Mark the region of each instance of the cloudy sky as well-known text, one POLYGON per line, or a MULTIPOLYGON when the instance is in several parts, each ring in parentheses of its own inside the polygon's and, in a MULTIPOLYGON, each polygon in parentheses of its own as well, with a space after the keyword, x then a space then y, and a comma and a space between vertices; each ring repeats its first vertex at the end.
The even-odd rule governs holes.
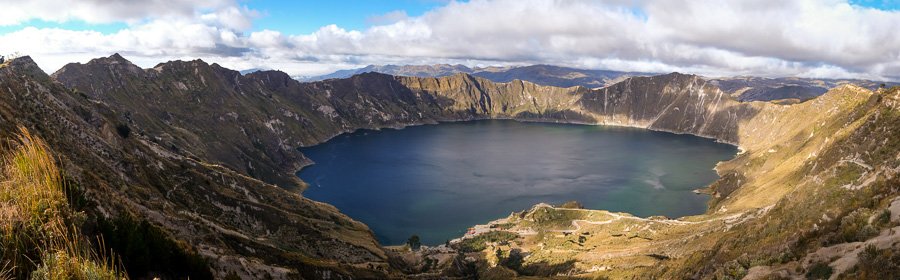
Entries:
POLYGON ((115 0, 70 0, 63 6, 56 0, 0 0, 0 55, 17 53, 30 55, 50 74, 69 62, 86 62, 90 59, 119 53, 142 67, 152 67, 163 61, 201 59, 238 70, 256 68, 281 70, 293 75, 317 75, 369 65, 458 63, 470 66, 548 64, 588 69, 657 72, 680 72, 714 76, 747 75, 773 77, 859 78, 900 81, 900 0, 592 0, 474 0, 468 1, 412 0, 372 1, 155 0, 137 1, 115 0))

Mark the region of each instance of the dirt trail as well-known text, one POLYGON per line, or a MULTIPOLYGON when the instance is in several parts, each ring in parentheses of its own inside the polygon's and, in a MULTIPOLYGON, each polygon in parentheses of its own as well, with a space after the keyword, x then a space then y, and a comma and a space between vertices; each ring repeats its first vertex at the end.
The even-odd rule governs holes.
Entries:
MULTIPOLYGON (((613 216, 613 219, 602 221, 593 221, 580 219, 572 221, 572 225, 576 228, 572 230, 553 230, 556 232, 569 233, 573 233, 581 229, 579 222, 598 225, 601 224, 608 224, 623 219, 628 219, 646 222, 654 222, 672 225, 688 225, 706 223, 723 220, 730 221, 734 221, 749 211, 745 211, 732 215, 715 218, 698 222, 666 219, 665 220, 657 219, 650 219, 632 216, 626 216, 614 213, 605 213, 606 215, 613 216)), ((558 210, 583 211, 595 211, 597 210, 581 209, 559 208, 553 207, 553 209, 558 210)))

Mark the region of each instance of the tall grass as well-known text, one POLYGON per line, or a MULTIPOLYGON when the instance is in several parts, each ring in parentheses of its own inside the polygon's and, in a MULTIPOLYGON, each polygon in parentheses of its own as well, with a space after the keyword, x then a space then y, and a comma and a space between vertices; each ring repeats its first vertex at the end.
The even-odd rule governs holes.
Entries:
POLYGON ((51 155, 47 145, 43 140, 33 136, 24 128, 20 128, 19 134, 7 148, 7 152, 0 157, 0 230, 0 278, 37 279, 118 279, 126 277, 108 257, 98 255, 92 248, 90 243, 78 230, 85 219, 83 214, 74 212, 70 207, 66 195, 66 186, 56 161, 51 155))

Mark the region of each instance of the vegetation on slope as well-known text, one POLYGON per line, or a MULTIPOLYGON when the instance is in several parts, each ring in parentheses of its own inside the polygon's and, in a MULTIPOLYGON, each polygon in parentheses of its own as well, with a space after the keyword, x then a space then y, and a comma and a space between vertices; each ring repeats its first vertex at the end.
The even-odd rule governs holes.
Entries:
POLYGON ((52 155, 44 141, 31 136, 27 130, 21 129, 17 141, 9 144, 16 146, 4 155, 0 161, 0 172, 2 179, 0 190, 0 250, 0 276, 23 279, 122 279, 125 275, 120 267, 114 262, 115 258, 101 250, 95 250, 88 237, 81 233, 80 229, 85 221, 84 213, 76 213, 70 205, 71 194, 52 155))
POLYGON ((222 165, 243 174, 289 189, 299 185, 294 173, 299 167, 310 163, 295 148, 323 142, 338 134, 361 129, 397 128, 417 124, 489 118, 502 118, 535 121, 641 126, 680 133, 692 133, 734 143, 734 137, 720 137, 741 118, 753 113, 696 76, 676 73, 649 78, 633 78, 612 89, 596 91, 584 87, 558 88, 517 80, 506 83, 497 83, 462 73, 440 78, 398 77, 375 73, 360 74, 347 79, 305 83, 296 82, 283 72, 261 71, 245 75, 201 61, 175 61, 162 64, 152 69, 140 69, 117 54, 82 64, 69 64, 53 74, 53 78, 94 100, 109 104, 134 132, 145 136, 167 150, 203 161, 222 165), (664 93, 665 98, 650 98, 648 94, 664 93), (709 101, 696 105, 694 97, 709 101))
POLYGON ((0 221, 2 252, 0 263, 4 265, 0 275, 21 279, 121 279, 131 277, 163 276, 170 278, 214 279, 206 261, 183 244, 172 241, 165 232, 141 219, 140 223, 128 215, 123 215, 117 218, 98 216, 93 202, 85 200, 80 189, 64 177, 46 143, 22 128, 17 139, 8 143, 15 147, 2 158, 2 181, 0 192, 0 208, 3 212, 0 221))
POLYGON ((834 276, 843 279, 889 279, 900 272, 889 260, 900 258, 900 221, 895 212, 900 211, 900 178, 896 177, 900 163, 900 136, 894 132, 900 129, 900 87, 875 93, 848 85, 809 102, 791 106, 755 104, 760 112, 749 119, 744 119, 737 135, 746 151, 733 160, 719 164, 717 169, 724 176, 708 190, 714 195, 708 214, 674 220, 663 217, 643 218, 597 210, 569 209, 542 205, 494 222, 521 236, 508 241, 509 246, 463 240, 462 245, 479 244, 482 264, 495 268, 474 272, 483 278, 505 270, 508 275, 531 275, 519 268, 541 264, 558 264, 569 261, 566 271, 557 271, 540 276, 580 275, 590 277, 628 278, 633 277, 677 279, 726 279, 834 276), (513 262, 507 256, 529 256, 513 262))
MULTIPOLYGON (((334 209, 301 200, 302 208, 271 198, 280 191, 220 186, 216 176, 205 176, 191 163, 214 162, 259 178, 267 177, 250 166, 282 166, 279 161, 299 157, 289 148, 323 141, 336 134, 361 128, 396 127, 413 124, 477 118, 497 118, 638 126, 652 129, 700 135, 739 145, 746 151, 737 158, 716 167, 723 177, 706 191, 713 195, 708 214, 674 220, 658 217, 644 218, 602 211, 554 208, 509 218, 521 236, 510 242, 529 256, 523 265, 563 265, 566 271, 552 270, 546 275, 591 273, 614 278, 639 275, 679 278, 730 278, 756 274, 823 275, 832 266, 831 274, 850 276, 866 272, 865 258, 853 251, 823 259, 819 257, 853 242, 869 243, 896 237, 882 234, 890 223, 872 223, 867 218, 879 216, 893 199, 897 148, 890 131, 896 131, 896 91, 875 93, 847 85, 813 100, 789 106, 758 102, 741 103, 698 77, 674 73, 657 77, 633 78, 600 90, 544 87, 521 81, 500 84, 462 74, 441 78, 396 77, 369 73, 347 79, 301 84, 278 72, 257 72, 244 77, 226 69, 196 61, 164 63, 154 70, 111 67, 121 59, 112 62, 92 64, 96 69, 68 67, 55 77, 117 108, 141 141, 152 139, 162 144, 160 154, 188 155, 191 161, 180 161, 192 180, 186 185, 162 178, 135 201, 149 210, 183 226, 218 222, 208 240, 224 243, 232 255, 255 255, 267 264, 301 267, 313 278, 321 267, 351 275, 350 266, 373 272, 383 258, 363 227, 341 218, 334 209), (263 229, 285 225, 266 212, 280 210, 301 215, 300 231, 286 231, 274 237, 263 229), (205 103, 241 105, 220 111, 197 112, 205 103), (151 198, 174 204, 177 211, 153 204, 151 198), (196 199, 212 190, 212 202, 196 199), (168 96, 162 100, 153 100, 156 89, 168 96), (291 258, 273 258, 269 254, 290 253, 291 258), (213 132, 224 127, 224 140, 213 132), (247 149, 215 149, 216 145, 227 146, 247 149), (92 75, 110 69, 111 76, 92 75), (844 264, 859 264, 855 272, 844 264), (249 201, 240 200, 242 190, 249 201)), ((875 254, 889 254, 893 249, 878 242, 875 254)), ((467 262, 459 261, 458 271, 469 271, 467 262)), ((485 256, 499 255, 485 245, 485 256)))
MULTIPOLYGON (((0 69, 0 129, 0 135, 10 135, 21 125, 47 141, 59 157, 60 166, 73 186, 77 186, 97 211, 87 211, 86 234, 102 234, 94 221, 101 216, 114 226, 121 217, 132 216, 136 226, 113 227, 118 233, 104 235, 109 245, 124 255, 129 253, 115 248, 112 238, 122 236, 122 246, 140 249, 142 244, 180 244, 169 248, 181 248, 186 255, 197 254, 210 263, 208 268, 194 268, 189 272, 172 272, 151 267, 147 269, 149 275, 130 275, 137 278, 158 276, 166 278, 185 277, 197 278, 204 273, 220 278, 230 274, 253 278, 269 275, 275 278, 296 277, 317 278, 324 274, 377 278, 383 278, 392 271, 373 267, 386 267, 386 257, 371 231, 364 225, 348 218, 330 206, 308 200, 297 194, 240 174, 183 151, 173 153, 155 142, 138 128, 128 122, 128 118, 104 103, 89 99, 88 93, 67 88, 51 79, 29 57, 21 57, 0 69), (169 240, 162 243, 149 239, 139 242, 132 239, 139 230, 146 237, 166 236, 169 240), (126 123, 131 131, 125 135, 116 128, 126 123)), ((168 263, 149 259, 160 266, 168 263)), ((130 268, 129 260, 123 260, 124 267, 130 268)), ((149 255, 156 256, 158 251, 149 250, 149 255)), ((142 249, 131 251, 143 256, 142 249)))

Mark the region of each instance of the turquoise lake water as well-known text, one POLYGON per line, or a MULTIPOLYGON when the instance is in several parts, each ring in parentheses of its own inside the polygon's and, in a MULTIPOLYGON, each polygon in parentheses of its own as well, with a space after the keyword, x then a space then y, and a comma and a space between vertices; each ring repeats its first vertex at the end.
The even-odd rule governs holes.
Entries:
POLYGON ((366 224, 374 231, 380 243, 387 245, 402 245, 410 235, 417 234, 425 245, 436 245, 463 235, 468 227, 508 216, 542 202, 558 205, 570 201, 578 201, 588 208, 630 213, 639 216, 663 215, 672 218, 705 213, 709 195, 694 194, 692 190, 704 187, 719 178, 713 169, 717 162, 734 158, 737 147, 690 135, 680 135, 635 128, 520 122, 509 120, 481 120, 409 127, 401 130, 362 131, 338 136, 322 144, 299 150, 315 162, 296 174, 311 186, 302 194, 311 199, 331 204, 350 217, 366 224))

